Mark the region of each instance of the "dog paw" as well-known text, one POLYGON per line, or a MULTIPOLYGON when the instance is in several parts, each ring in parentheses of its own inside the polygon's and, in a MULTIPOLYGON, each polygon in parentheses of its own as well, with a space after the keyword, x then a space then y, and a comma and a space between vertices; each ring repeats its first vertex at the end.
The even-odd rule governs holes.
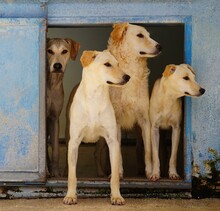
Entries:
POLYGON ((169 179, 174 180, 178 180, 182 178, 176 173, 169 173, 169 179))
POLYGON ((63 199, 63 203, 67 205, 70 205, 77 204, 77 197, 75 196, 71 197, 67 196, 63 199))
POLYGON ((160 179, 160 174, 151 174, 153 175, 149 176, 149 179, 152 181, 156 181, 160 179))
POLYGON ((117 197, 111 197, 111 204, 114 205, 124 205, 125 203, 125 201, 123 197, 119 196, 117 197))

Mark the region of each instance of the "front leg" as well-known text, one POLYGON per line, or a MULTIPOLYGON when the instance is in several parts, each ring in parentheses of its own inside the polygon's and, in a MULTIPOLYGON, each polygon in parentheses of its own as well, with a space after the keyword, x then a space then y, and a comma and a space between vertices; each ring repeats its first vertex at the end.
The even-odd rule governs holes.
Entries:
POLYGON ((49 166, 50 175, 53 177, 58 177, 60 176, 59 171, 59 119, 49 119, 49 131, 50 139, 52 147, 52 155, 51 164, 49 166))
POLYGON ((106 139, 109 149, 110 158, 111 168, 111 179, 110 183, 111 189, 111 203, 114 205, 122 205, 124 204, 124 200, 120 193, 120 185, 119 172, 119 168, 120 162, 119 164, 120 151, 120 147, 119 142, 115 139, 117 138, 113 139, 108 138, 106 139))
POLYGON ((153 181, 155 181, 159 179, 160 177, 160 168, 159 151, 159 137, 160 139, 159 132, 159 128, 154 125, 152 125, 151 128, 151 134, 152 150, 153 166, 153 170, 152 174, 150 178, 153 181))
POLYGON ((79 143, 81 143, 73 139, 69 141, 68 152, 68 189, 67 194, 65 197, 63 201, 63 203, 69 205, 78 203, 77 202, 76 188, 77 184, 76 171, 76 166, 78 157, 78 153, 79 143))
POLYGON ((119 143, 120 150, 119 151, 119 171, 120 179, 123 179, 123 160, 122 156, 121 141, 121 129, 120 125, 117 125, 117 139, 119 143))
POLYGON ((138 121, 140 128, 141 126, 143 140, 144 146, 145 162, 145 171, 147 178, 151 178, 150 177, 152 173, 152 162, 151 151, 151 147, 150 130, 150 124, 149 117, 141 119, 139 122, 138 121))
POLYGON ((179 142, 180 136, 180 130, 181 132, 180 126, 175 126, 177 127, 172 127, 172 144, 171 155, 169 165, 169 178, 172 179, 177 180, 175 179, 180 179, 180 177, 177 172, 176 169, 177 155, 179 142))

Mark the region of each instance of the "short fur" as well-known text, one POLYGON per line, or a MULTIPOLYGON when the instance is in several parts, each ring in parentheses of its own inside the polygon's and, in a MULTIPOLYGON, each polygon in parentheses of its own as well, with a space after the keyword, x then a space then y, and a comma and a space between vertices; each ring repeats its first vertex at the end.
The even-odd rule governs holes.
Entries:
POLYGON ((70 139, 68 147, 68 191, 64 201, 65 204, 77 204, 76 187, 77 183, 76 174, 76 167, 79 145, 82 141, 88 143, 95 143, 100 137, 104 137, 108 145, 110 153, 111 169, 111 200, 112 204, 121 205, 125 203, 120 193, 119 185, 119 161, 120 147, 119 142, 117 139, 117 126, 113 108, 109 96, 109 86, 120 86, 128 82, 130 78, 129 76, 125 74, 119 69, 117 60, 113 57, 109 51, 106 50, 102 52, 92 51, 84 51, 84 52, 81 58, 81 62, 83 66, 83 73, 81 83, 77 89, 70 108, 70 139))
POLYGON ((151 180, 155 181, 160 178, 160 164, 158 152, 159 150, 159 129, 165 129, 172 128, 172 144, 171 155, 169 165, 169 179, 178 179, 180 178, 176 170, 176 166, 178 146, 179 142, 181 129, 182 111, 182 101, 181 97, 186 96, 198 96, 203 95, 205 91, 195 80, 195 73, 191 66, 184 64, 179 65, 167 65, 163 73, 163 77, 157 80, 153 88, 152 95, 150 101, 150 109, 151 131, 152 150, 153 158, 153 171, 151 176, 151 180))
MULTIPOLYGON (((121 140, 121 128, 126 129, 131 129, 136 123, 140 126, 144 143, 145 155, 145 162, 146 166, 145 171, 148 178, 152 174, 151 158, 150 128, 149 111, 149 100, 148 79, 150 72, 147 66, 147 58, 154 57, 160 54, 161 50, 161 46, 157 42, 150 38, 150 35, 145 28, 127 23, 119 23, 114 25, 108 44, 108 48, 118 61, 121 69, 127 74, 131 76, 131 80, 124 86, 120 89, 113 87, 110 88, 110 97, 115 111, 118 128, 118 140, 121 140)), ((120 174, 123 175, 122 158, 120 158, 121 162, 120 167, 120 174)))
POLYGON ((74 60, 78 53, 79 48, 79 44, 74 41, 70 39, 63 39, 56 38, 52 39, 48 39, 47 42, 47 141, 51 143, 52 147, 52 160, 50 161, 47 147, 47 160, 50 176, 60 176, 59 171, 59 117, 63 107, 64 96, 63 83, 63 79, 66 66, 67 63, 70 58, 74 60))

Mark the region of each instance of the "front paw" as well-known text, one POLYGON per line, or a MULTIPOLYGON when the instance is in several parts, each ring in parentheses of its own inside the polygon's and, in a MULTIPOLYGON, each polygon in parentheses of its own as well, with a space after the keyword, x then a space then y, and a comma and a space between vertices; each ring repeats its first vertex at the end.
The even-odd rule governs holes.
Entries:
POLYGON ((169 172, 169 179, 174 180, 178 180, 182 178, 175 172, 169 172))
POLYGON ((125 202, 124 198, 120 196, 116 197, 113 197, 112 195, 111 200, 111 204, 114 205, 124 205, 125 203, 125 202))
POLYGON ((149 179, 152 181, 156 181, 160 179, 160 173, 153 173, 150 177, 149 175, 149 179))
POLYGON ((76 195, 74 196, 67 196, 63 199, 63 203, 67 205, 77 204, 77 196, 76 195))

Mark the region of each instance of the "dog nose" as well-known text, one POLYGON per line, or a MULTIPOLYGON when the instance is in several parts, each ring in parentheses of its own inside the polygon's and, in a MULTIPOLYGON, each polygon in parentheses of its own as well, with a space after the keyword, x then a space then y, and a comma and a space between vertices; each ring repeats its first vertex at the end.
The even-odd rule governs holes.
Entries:
POLYGON ((200 87, 199 93, 200 92, 202 96, 205 92, 205 89, 201 88, 200 87))
POLYGON ((156 47, 158 50, 158 51, 162 51, 162 46, 159 44, 157 44, 156 47))
POLYGON ((126 74, 123 76, 123 80, 127 82, 130 80, 130 76, 126 74))
POLYGON ((55 63, 53 66, 55 70, 61 70, 62 68, 62 64, 60 63, 55 63))

